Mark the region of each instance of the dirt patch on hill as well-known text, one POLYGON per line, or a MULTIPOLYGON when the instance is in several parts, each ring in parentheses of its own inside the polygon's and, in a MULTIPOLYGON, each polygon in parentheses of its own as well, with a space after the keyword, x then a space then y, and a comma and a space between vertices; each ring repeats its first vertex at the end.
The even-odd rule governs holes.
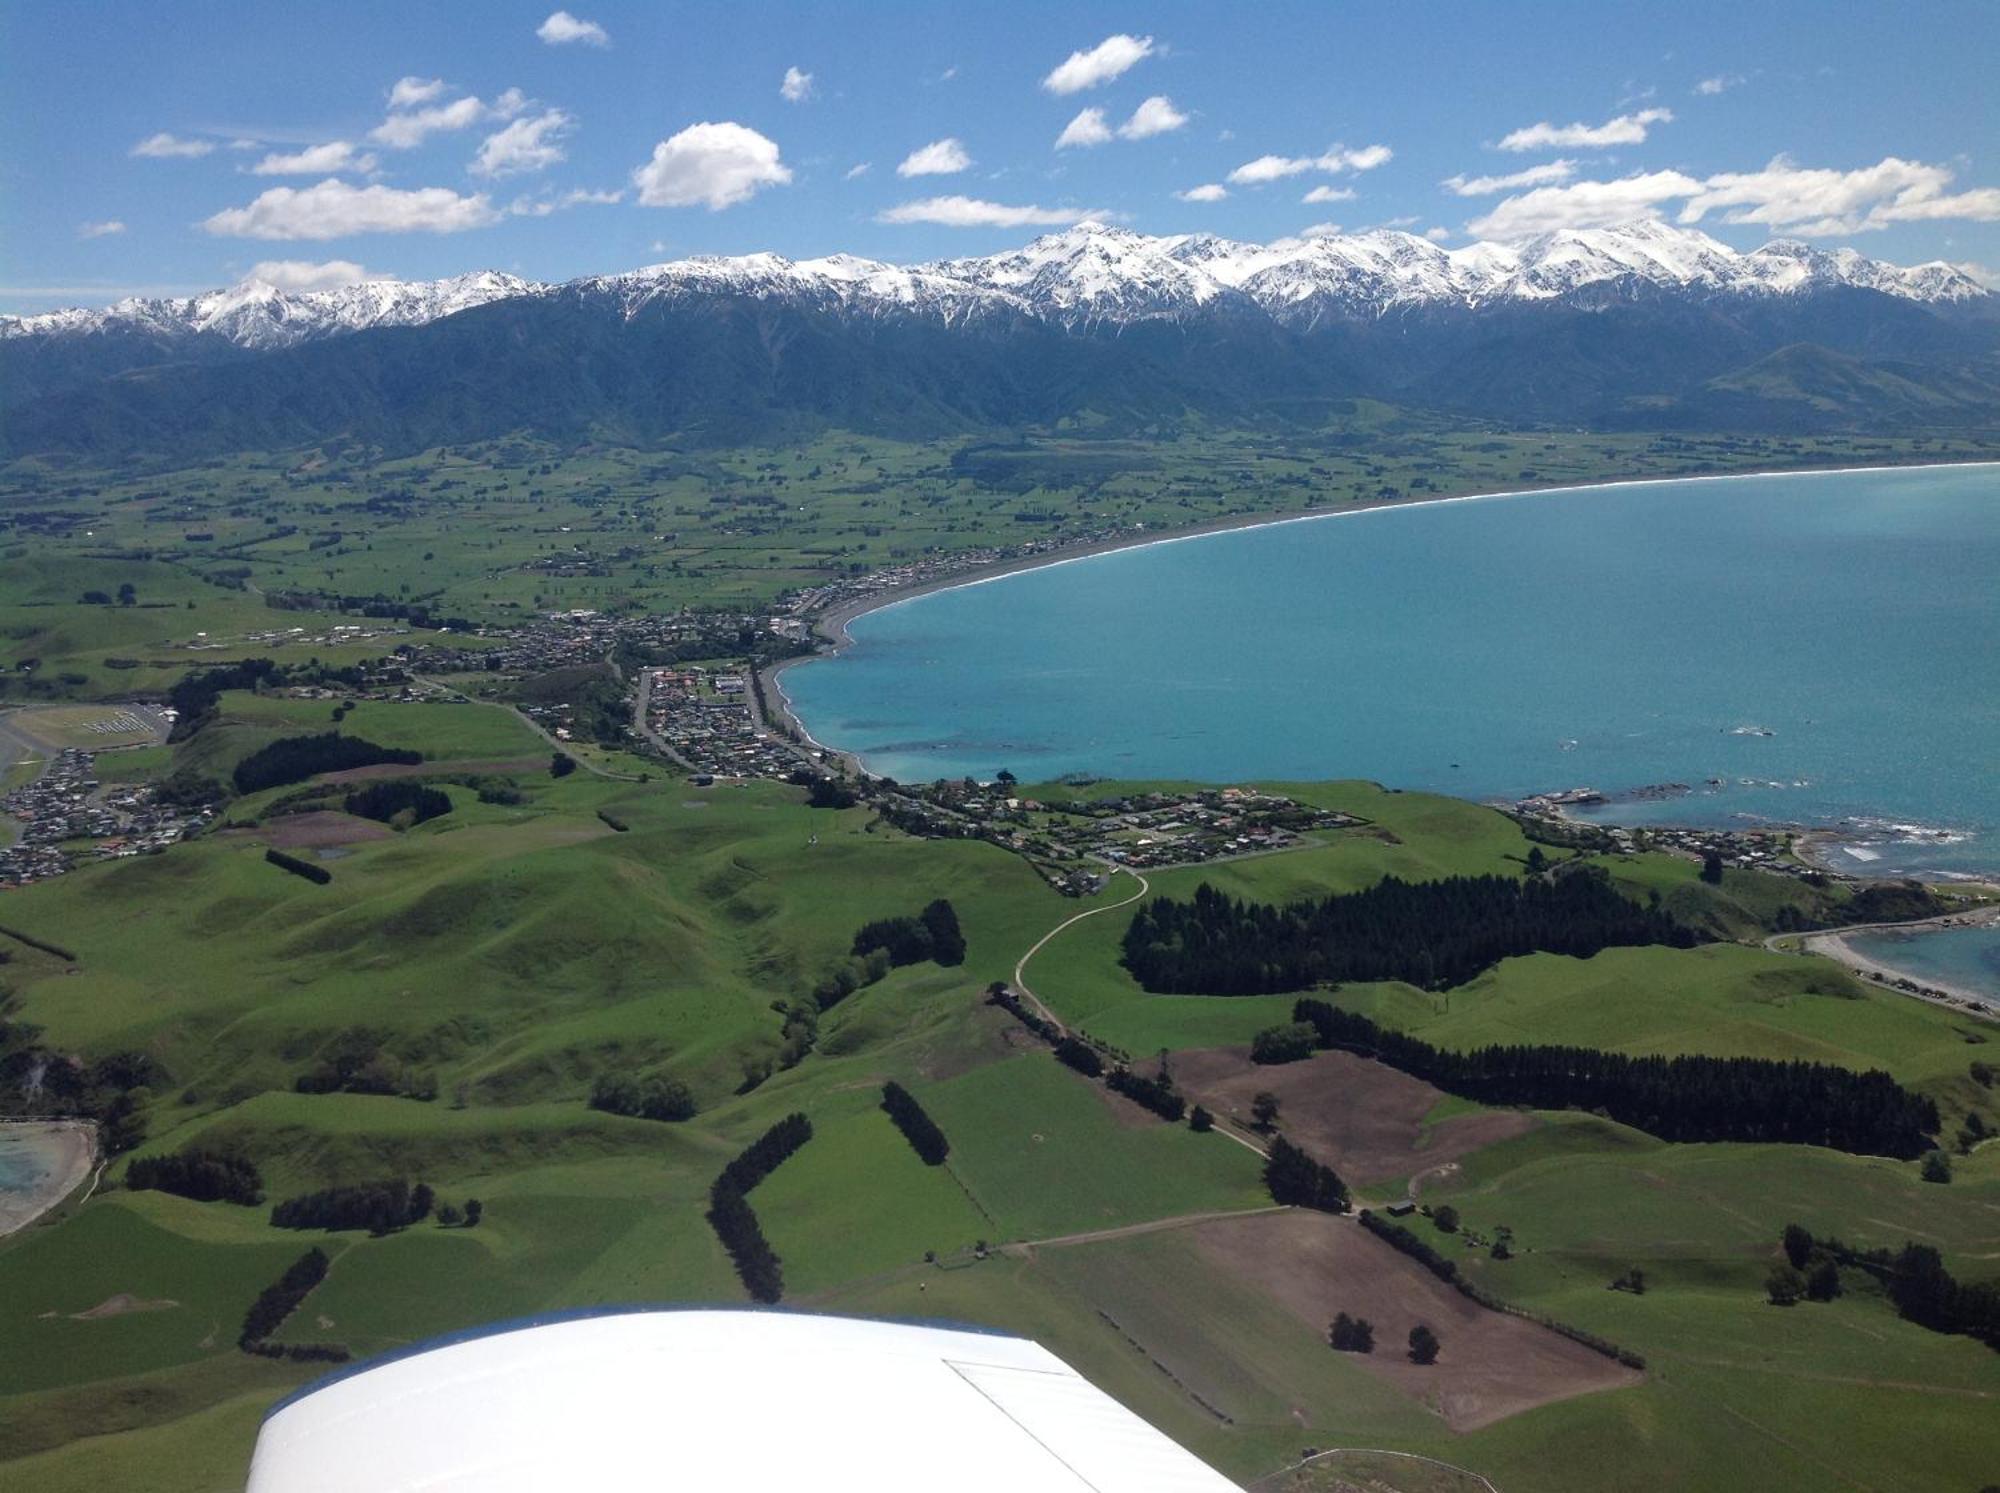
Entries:
POLYGON ((1533 1408, 1577 1395, 1638 1384, 1644 1376, 1529 1321, 1479 1307, 1349 1219, 1302 1210, 1210 1222, 1192 1229, 1198 1248, 1214 1267, 1255 1285, 1320 1335, 1341 1310, 1372 1322, 1376 1346, 1373 1354, 1352 1355, 1353 1361, 1439 1414, 1454 1431, 1471 1431, 1533 1408), (1443 1344, 1438 1360, 1426 1367, 1408 1361, 1407 1335, 1419 1322, 1430 1327, 1443 1344))
POLYGON ((385 839, 392 833, 387 827, 377 822, 335 811, 313 811, 299 814, 280 816, 266 822, 260 829, 261 836, 272 846, 285 850, 330 848, 385 839))
POLYGON ((1266 1090, 1280 1099, 1280 1125, 1285 1135, 1354 1183, 1402 1178, 1458 1159, 1484 1146, 1524 1133, 1536 1124, 1532 1116, 1507 1110, 1457 1115, 1426 1128, 1423 1119, 1444 1096, 1440 1090, 1384 1064, 1344 1052, 1326 1052, 1296 1063, 1262 1066, 1250 1062, 1247 1046, 1189 1051, 1172 1055, 1171 1068, 1182 1091, 1214 1112, 1249 1124, 1253 1097, 1266 1090))
POLYGON ((507 759, 465 760, 428 760, 414 764, 379 764, 335 771, 319 775, 314 781, 327 784, 339 784, 393 778, 437 776, 451 774, 504 775, 547 772, 550 760, 547 755, 507 759))
POLYGON ((69 1314, 72 1319, 81 1321, 100 1320, 135 1313, 156 1311, 177 1308, 180 1303, 171 1299, 145 1299, 129 1293, 117 1293, 97 1305, 86 1310, 69 1314))

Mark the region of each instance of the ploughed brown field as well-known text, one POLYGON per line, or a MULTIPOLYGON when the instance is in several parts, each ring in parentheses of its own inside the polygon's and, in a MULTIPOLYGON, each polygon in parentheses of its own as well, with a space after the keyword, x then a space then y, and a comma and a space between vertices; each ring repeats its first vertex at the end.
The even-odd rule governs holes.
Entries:
POLYGON ((335 811, 315 811, 300 814, 279 816, 259 828, 258 835, 269 844, 283 850, 328 848, 383 839, 393 833, 386 826, 367 819, 335 811))
POLYGON ((1333 1168, 1351 1184, 1400 1179, 1453 1162, 1482 1147, 1527 1132, 1536 1122, 1531 1115, 1504 1110, 1452 1116, 1426 1128, 1423 1119, 1444 1096, 1441 1090, 1379 1062, 1342 1052, 1324 1052, 1297 1063, 1263 1066, 1251 1063, 1247 1046, 1183 1051, 1172 1055, 1170 1065, 1180 1091, 1217 1114, 1250 1125, 1253 1096, 1267 1090, 1280 1099, 1280 1129, 1287 1138, 1333 1168))
POLYGON ((1374 1326, 1375 1351, 1350 1360, 1427 1405, 1455 1431, 1471 1431, 1538 1406, 1590 1392, 1637 1385, 1644 1376, 1530 1321, 1480 1307, 1360 1227, 1353 1219, 1301 1210, 1202 1223, 1190 1231, 1212 1267, 1254 1285, 1322 1336, 1338 1311, 1366 1319, 1374 1326), (1436 1363, 1419 1367, 1407 1358, 1408 1334, 1419 1322, 1430 1327, 1443 1344, 1436 1363))

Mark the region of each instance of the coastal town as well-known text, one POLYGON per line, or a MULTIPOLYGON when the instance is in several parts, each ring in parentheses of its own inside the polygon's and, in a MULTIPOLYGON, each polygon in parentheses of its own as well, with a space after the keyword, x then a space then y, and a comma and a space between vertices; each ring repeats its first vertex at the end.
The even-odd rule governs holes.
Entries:
POLYGON ((211 807, 185 808, 161 802, 154 784, 101 783, 94 773, 95 753, 70 747, 57 752, 38 777, 0 797, 0 812, 17 822, 18 832, 12 844, 0 848, 0 887, 17 886, 63 874, 88 860, 113 860, 156 852, 204 828, 214 816, 211 807))

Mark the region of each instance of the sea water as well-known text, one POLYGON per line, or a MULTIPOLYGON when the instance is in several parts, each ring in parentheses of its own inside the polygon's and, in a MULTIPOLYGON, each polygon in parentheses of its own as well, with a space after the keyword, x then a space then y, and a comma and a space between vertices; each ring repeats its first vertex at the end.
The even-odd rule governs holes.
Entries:
POLYGON ((1624 484, 1384 508, 1216 533, 1111 552, 907 599, 855 619, 849 649, 786 671, 781 686, 816 740, 858 754, 872 771, 909 781, 1012 771, 1025 782, 1071 774, 1204 780, 1370 778, 1392 786, 1504 799, 1582 786, 1617 796, 1672 783, 1690 790, 1615 802, 1594 813, 1609 821, 1832 827, 1854 870, 1948 876, 2000 871, 2000 466, 1983 465, 1624 484))
POLYGON ((1857 953, 1920 982, 2000 997, 2000 925, 1947 928, 1906 933, 1885 931, 1852 935, 1846 940, 1857 953))

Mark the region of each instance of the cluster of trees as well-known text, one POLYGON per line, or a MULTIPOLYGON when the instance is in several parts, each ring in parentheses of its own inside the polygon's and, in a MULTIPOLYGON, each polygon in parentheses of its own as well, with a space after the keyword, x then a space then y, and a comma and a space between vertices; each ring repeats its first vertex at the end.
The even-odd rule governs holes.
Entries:
POLYGON ((240 794, 303 781, 320 773, 384 764, 413 765, 423 761, 422 752, 385 747, 371 741, 337 732, 327 732, 276 740, 241 759, 231 775, 240 794))
MULTIPOLYGON (((839 810, 853 807, 859 800, 856 791, 845 781, 802 770, 804 781, 800 784, 808 788, 808 807, 839 810)), ((800 775, 794 775, 793 782, 800 782, 800 775)))
POLYGON ((1095 1048, 1080 1039, 1070 1036, 1060 1036, 1054 1045, 1054 1056, 1067 1066, 1086 1077, 1096 1079, 1104 1074, 1103 1061, 1095 1048))
POLYGON ((552 756, 550 766, 550 776, 559 780, 575 772, 579 766, 576 759, 558 750, 552 756))
POLYGON ((1318 1046, 1316 1029, 1307 1022, 1295 1022, 1265 1029, 1257 1033, 1252 1042, 1251 1057, 1256 1064, 1271 1065, 1289 1063, 1310 1057, 1318 1046))
POLYGON ((901 917, 871 921, 856 933, 851 952, 858 957, 885 949, 894 968, 930 960, 947 967, 962 964, 966 956, 966 944, 952 903, 942 898, 933 901, 916 917, 901 917))
POLYGON ((172 734, 175 739, 183 739, 192 734, 212 716, 224 690, 254 690, 261 684, 280 676, 283 671, 272 659, 252 658, 213 668, 190 671, 167 690, 167 703, 178 713, 172 734))
POLYGON ((902 1085, 892 1080, 884 1083, 882 1091, 882 1107, 903 1134, 922 1161, 929 1166, 942 1165, 949 1153, 949 1144, 944 1134, 919 1103, 902 1085))
POLYGON ((1350 1199, 1347 1187, 1334 1171, 1280 1135, 1274 1139, 1263 1170, 1264 1181, 1273 1200, 1280 1204, 1304 1207, 1340 1214, 1350 1211, 1350 1199))
POLYGON ((677 1122, 692 1118, 698 1110, 692 1095, 685 1083, 662 1075, 636 1076, 606 1073, 595 1080, 589 1101, 590 1107, 613 1114, 659 1121, 677 1122))
POLYGON ((374 783, 346 795, 343 805, 346 813, 386 823, 407 812, 409 824, 421 823, 451 812, 453 806, 449 795, 438 789, 408 780, 387 780, 374 783))
POLYGON ((160 1190, 201 1202, 225 1201, 254 1206, 264 1202, 262 1178, 253 1161, 239 1155, 191 1148, 182 1152, 135 1159, 126 1170, 125 1185, 130 1190, 160 1190))
POLYGON ((1340 1311, 1330 1326, 1329 1339, 1331 1347, 1338 1351, 1367 1354, 1372 1353, 1374 1346, 1374 1333, 1372 1325, 1367 1319, 1354 1317, 1340 1311))
POLYGON ((821 1011, 829 1009, 856 991, 877 982, 887 974, 892 966, 888 949, 876 947, 864 956, 851 956, 830 970, 815 986, 813 999, 821 1011))
POLYGON ((1545 1316, 1523 1311, 1496 1297, 1460 1272, 1457 1265, 1409 1230, 1365 1208, 1356 1215, 1359 1223, 1374 1235, 1416 1261, 1467 1298, 1484 1307, 1533 1321, 1575 1342, 1631 1368, 1644 1370, 1645 1359, 1598 1335, 1545 1316))
POLYGON ((1108 1087, 1169 1121, 1178 1122, 1186 1112, 1186 1100, 1177 1092, 1170 1075, 1164 1069, 1157 1077, 1147 1078, 1122 1065, 1112 1070, 1105 1080, 1108 1087))
POLYGON ((437 1082, 434 1070, 409 1065, 383 1050, 377 1037, 362 1027, 341 1032, 323 1052, 314 1066, 294 1081, 296 1092, 315 1094, 343 1092, 408 1098, 426 1102, 436 1099, 437 1082))
POLYGON ((1941 1121, 1934 1101, 1901 1087, 1885 1071, 1858 1072, 1821 1063, 1699 1056, 1643 1057, 1561 1046, 1493 1046, 1462 1052, 1441 1049, 1310 997, 1295 1003, 1294 1016, 1315 1026, 1320 1047, 1341 1047, 1372 1056, 1456 1095, 1488 1104, 1595 1110, 1666 1140, 1694 1142, 1737 1141, 1819 1145, 1855 1153, 1913 1158, 1928 1150, 1941 1121))
POLYGON ((1901 1317, 1936 1333, 1969 1336, 2000 1351, 2000 1279, 1961 1283, 1945 1266, 1936 1248, 1907 1241, 1900 1250, 1858 1248, 1833 1237, 1816 1237, 1799 1224, 1790 1224, 1780 1237, 1786 1260, 1772 1270, 1766 1289, 1774 1304, 1791 1305, 1802 1299, 1829 1301, 1841 1294, 1839 1268, 1859 1268, 1879 1281, 1901 1317))
POLYGON ((86 1064, 41 1042, 42 1029, 34 1024, 0 1018, 0 1116, 72 1116, 97 1121, 99 1149, 108 1157, 118 1156, 142 1143, 146 1132, 144 1106, 154 1089, 168 1082, 168 1074, 151 1056, 140 1052, 114 1052, 86 1064))
POLYGON ((1058 1027, 1027 1007, 1005 982, 995 981, 988 987, 987 1002, 1006 1011, 1041 1040, 1054 1046, 1061 1042, 1063 1035, 1058 1027))
POLYGON ((429 1184, 391 1179, 333 1187, 287 1199, 272 1207, 270 1223, 279 1228, 339 1230, 365 1228, 378 1237, 418 1223, 431 1214, 437 1198, 429 1184))
POLYGON ((270 847, 265 854, 266 862, 292 874, 319 885, 328 884, 333 879, 331 871, 324 867, 270 847))
POLYGON ((1505 957, 1544 951, 1586 958, 1610 946, 1661 944, 1691 948, 1700 937, 1658 906, 1643 906, 1620 893, 1602 872, 1590 869, 1549 880, 1480 876, 1411 883, 1390 876, 1370 889, 1282 907, 1237 900, 1203 883, 1189 902, 1157 897, 1137 911, 1123 941, 1124 962, 1148 992, 1241 995, 1298 990, 1329 982, 1399 980, 1434 990, 1461 984, 1505 957))
POLYGON ((711 1185, 708 1220, 730 1255, 741 1281, 753 1299, 771 1305, 783 1299, 782 1261, 769 1245, 746 1195, 813 1136, 812 1124, 803 1113, 794 1112, 768 1130, 728 1164, 711 1185))
POLYGON ((288 1350, 269 1345, 266 1341, 326 1276, 330 1262, 324 1251, 314 1246, 288 1267, 279 1280, 262 1291, 247 1311, 237 1344, 244 1351, 267 1357, 344 1361, 349 1355, 346 1349, 329 1345, 304 1345, 288 1350))

